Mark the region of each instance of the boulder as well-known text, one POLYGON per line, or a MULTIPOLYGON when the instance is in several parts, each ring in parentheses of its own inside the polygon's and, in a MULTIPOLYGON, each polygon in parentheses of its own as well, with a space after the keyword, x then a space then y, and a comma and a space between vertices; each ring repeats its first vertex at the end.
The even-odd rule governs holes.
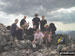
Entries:
POLYGON ((25 39, 19 42, 17 42, 16 38, 14 42, 13 39, 13 37, 11 37, 10 32, 11 31, 7 29, 5 25, 1 24, 0 25, 0 56, 59 56, 59 51, 64 50, 75 50, 75 43, 71 42, 73 41, 69 39, 67 35, 64 35, 65 41, 64 39, 64 44, 57 44, 57 40, 58 40, 60 34, 55 34, 57 35, 52 36, 52 40, 50 44, 52 45, 49 47, 48 47, 44 44, 42 44, 43 48, 36 50, 35 52, 33 51, 31 46, 32 44, 27 38, 26 40, 27 36, 24 34, 23 38, 25 39), (71 45, 71 46, 70 47, 70 45, 71 45))

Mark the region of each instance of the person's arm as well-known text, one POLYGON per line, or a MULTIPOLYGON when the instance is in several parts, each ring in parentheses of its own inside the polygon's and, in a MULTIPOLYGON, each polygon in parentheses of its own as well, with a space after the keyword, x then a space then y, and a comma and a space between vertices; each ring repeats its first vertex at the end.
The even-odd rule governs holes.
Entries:
POLYGON ((32 23, 33 24, 34 24, 33 20, 32 23))
POLYGON ((44 35, 45 34, 41 33, 41 37, 44 37, 44 35))
POLYGON ((55 30, 54 31, 58 30, 57 29, 55 25, 55 30))
POLYGON ((40 22, 39 23, 40 25, 40 22))
POLYGON ((25 19, 22 20, 22 21, 24 24, 27 23, 25 19))
POLYGON ((40 23, 40 17, 39 19, 39 25, 40 23))
POLYGON ((34 17, 32 20, 32 24, 34 24, 34 17))
POLYGON ((17 25, 16 28, 16 30, 19 30, 20 29, 17 25))
POLYGON ((29 21, 28 24, 29 26, 29 21))
POLYGON ((34 34, 34 41, 33 39, 32 43, 35 43, 37 35, 36 37, 36 34, 34 34))
POLYGON ((13 24, 12 27, 16 30, 18 30, 19 27, 15 24, 13 24))
POLYGON ((22 29, 24 28, 20 27, 16 26, 16 30, 22 29))
POLYGON ((47 20, 45 20, 46 22, 47 25, 47 20))

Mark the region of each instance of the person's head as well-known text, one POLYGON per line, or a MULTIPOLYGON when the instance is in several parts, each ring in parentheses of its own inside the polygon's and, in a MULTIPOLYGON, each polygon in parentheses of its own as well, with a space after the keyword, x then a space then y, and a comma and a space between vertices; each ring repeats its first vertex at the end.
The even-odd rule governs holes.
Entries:
POLYGON ((26 16, 24 16, 24 19, 26 19, 26 16))
POLYGON ((18 19, 15 19, 15 23, 17 24, 18 23, 18 19))
POLYGON ((45 16, 42 16, 42 20, 46 19, 45 18, 45 16))
POLYGON ((38 16, 38 14, 36 12, 34 16, 35 16, 36 19, 38 16))
POLYGON ((36 28, 36 25, 33 25, 33 28, 36 28))
POLYGON ((52 27, 56 25, 54 23, 50 23, 49 27, 50 26, 52 27))
POLYGON ((35 31, 38 33, 41 31, 38 29, 35 31))
POLYGON ((7 30, 10 30, 11 26, 7 26, 7 28, 6 26, 7 30))

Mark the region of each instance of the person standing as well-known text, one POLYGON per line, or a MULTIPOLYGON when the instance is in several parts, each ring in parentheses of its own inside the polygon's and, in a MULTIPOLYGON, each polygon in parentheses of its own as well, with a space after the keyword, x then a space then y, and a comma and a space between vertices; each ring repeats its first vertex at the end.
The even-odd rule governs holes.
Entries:
POLYGON ((20 26, 24 25, 26 22, 26 16, 24 16, 24 17, 20 22, 20 26))
POLYGON ((33 15, 36 17, 32 19, 33 25, 36 25, 36 29, 39 29, 40 17, 39 19, 38 14, 33 15))
POLYGON ((27 28, 29 25, 30 24, 26 22, 26 16, 24 16, 24 17, 20 22, 20 27, 25 28, 27 28))
POLYGON ((45 29, 44 25, 48 23, 47 22, 44 15, 43 17, 42 15, 42 20, 40 22, 40 28, 42 32, 46 30, 45 29))
POLYGON ((53 34, 55 34, 55 32, 57 29, 54 23, 50 23, 49 26, 48 31, 52 33, 53 34))

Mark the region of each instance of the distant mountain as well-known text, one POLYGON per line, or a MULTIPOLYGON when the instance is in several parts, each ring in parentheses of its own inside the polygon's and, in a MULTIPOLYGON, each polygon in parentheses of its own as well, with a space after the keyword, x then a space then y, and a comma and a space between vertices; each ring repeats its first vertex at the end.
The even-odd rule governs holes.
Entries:
POLYGON ((60 31, 56 31, 56 34, 66 34, 71 37, 73 37, 71 38, 75 40, 75 31, 64 31, 58 30, 60 31))
POLYGON ((68 31, 63 31, 59 30, 55 32, 57 33, 55 34, 66 34, 67 32, 68 31))
POLYGON ((70 36, 75 40, 75 31, 71 31, 66 34, 70 36))

